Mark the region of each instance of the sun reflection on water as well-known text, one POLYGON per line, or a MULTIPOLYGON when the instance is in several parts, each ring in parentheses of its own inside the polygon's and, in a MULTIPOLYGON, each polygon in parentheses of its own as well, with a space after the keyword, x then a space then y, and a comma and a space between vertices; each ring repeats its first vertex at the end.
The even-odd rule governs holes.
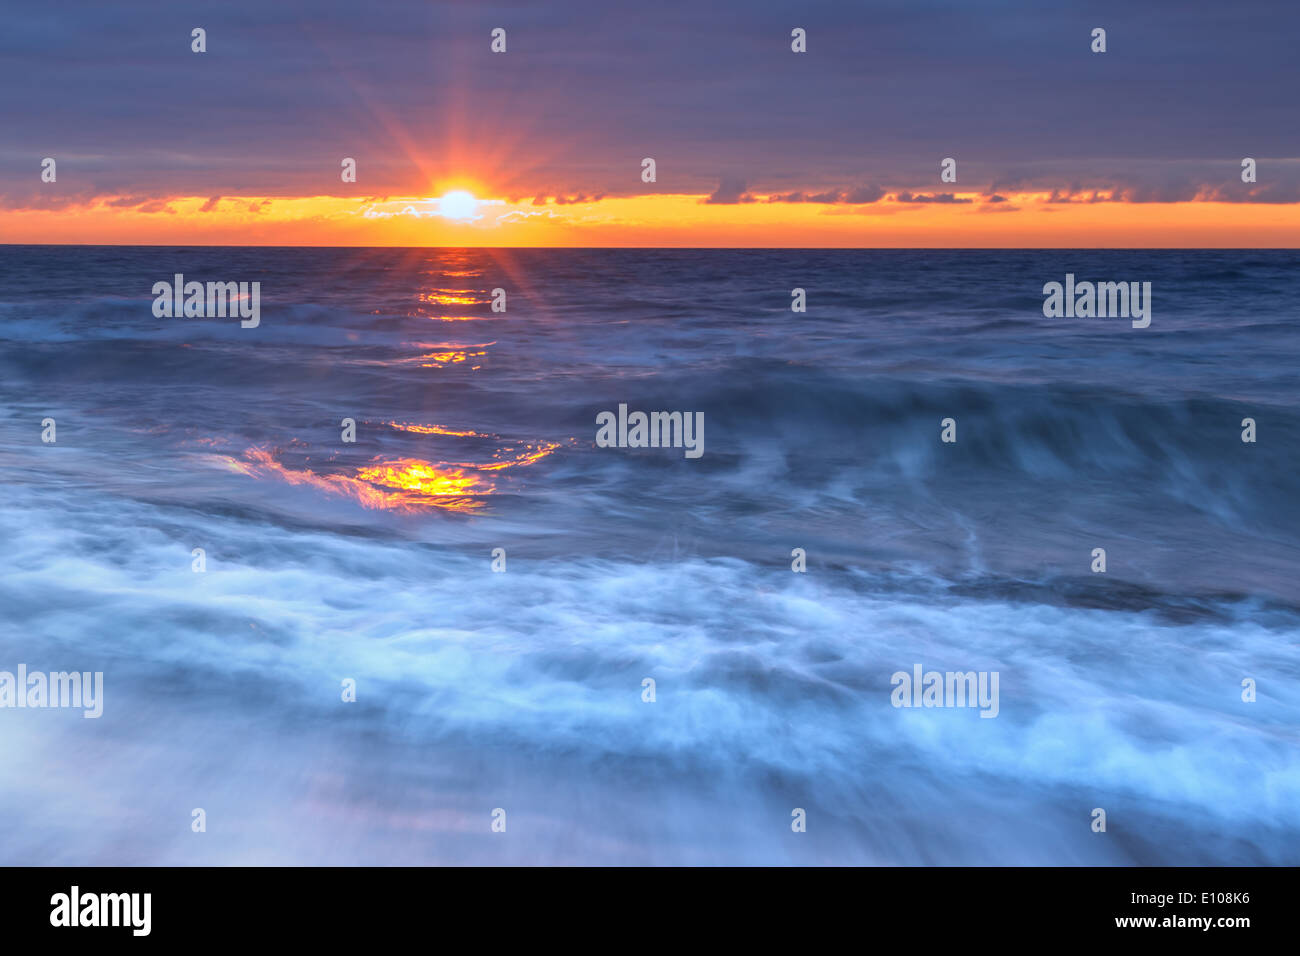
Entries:
MULTIPOLYGON (((498 493, 498 480, 487 475, 534 464, 561 447, 561 442, 524 442, 498 448, 488 462, 435 462, 420 458, 377 456, 365 465, 333 471, 308 467, 306 457, 301 458, 302 464, 286 464, 282 450, 258 446, 246 450, 241 457, 213 455, 204 456, 233 472, 257 479, 274 478, 295 486, 312 487, 327 493, 352 498, 365 508, 413 512, 435 509, 469 514, 484 509, 490 496, 498 493)), ((393 428, 414 434, 472 438, 496 438, 473 430, 453 430, 434 425, 388 423, 393 428)))

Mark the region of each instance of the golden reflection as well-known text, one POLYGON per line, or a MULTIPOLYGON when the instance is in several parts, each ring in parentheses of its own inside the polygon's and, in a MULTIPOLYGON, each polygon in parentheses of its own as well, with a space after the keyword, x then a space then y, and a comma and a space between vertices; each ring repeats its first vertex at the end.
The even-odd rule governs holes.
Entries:
MULTIPOLYGON (((258 446, 246 450, 241 459, 226 455, 207 455, 222 467, 253 478, 274 477, 296 486, 303 485, 352 498, 366 508, 405 511, 436 509, 470 514, 486 506, 486 496, 497 493, 496 484, 482 473, 530 465, 561 447, 559 442, 540 442, 500 448, 489 463, 436 463, 417 458, 375 459, 350 474, 318 472, 306 467, 289 467, 279 460, 276 452, 258 446)), ((457 431, 434 425, 403 424, 388 422, 391 427, 417 434, 430 434, 460 437, 494 437, 471 431, 457 431)))
POLYGON ((359 480, 426 496, 441 497, 492 493, 493 486, 481 478, 467 474, 464 467, 450 468, 439 468, 429 462, 416 459, 399 459, 394 461, 359 469, 356 476, 359 480))
MULTIPOLYGON (((427 368, 441 368, 483 357, 488 354, 487 349, 496 344, 496 341, 485 343, 462 344, 439 342, 434 343, 416 342, 403 343, 407 346, 423 350, 421 354, 395 359, 354 359, 355 364, 371 366, 390 367, 417 365, 427 368)), ((472 368, 478 368, 482 366, 476 365, 472 368)))
POLYGON ((421 293, 417 297, 419 301, 437 305, 451 305, 466 306, 488 304, 492 300, 488 298, 481 298, 477 295, 473 294, 474 290, 460 289, 434 289, 427 292, 421 293))
POLYGON ((468 473, 461 468, 444 468, 414 458, 389 461, 358 469, 355 475, 318 473, 307 468, 298 469, 285 466, 267 449, 251 448, 244 453, 244 461, 225 456, 215 456, 224 467, 255 478, 276 477, 292 485, 306 485, 330 493, 353 498, 365 508, 411 512, 434 508, 467 514, 482 508, 486 503, 476 496, 490 495, 495 489, 491 482, 468 473))
POLYGON ((503 448, 494 454, 499 460, 489 463, 476 466, 481 470, 491 471, 531 464, 547 456, 561 445, 557 442, 545 442, 536 444, 527 444, 522 447, 526 450, 510 459, 500 460, 501 454, 509 454, 514 452, 515 448, 503 448))
POLYGON ((465 362, 468 358, 486 355, 486 351, 467 352, 459 351, 443 351, 428 353, 419 357, 421 366, 428 368, 440 368, 450 364, 465 362))
POLYGON ((470 430, 455 430, 436 425, 424 425, 412 423, 399 423, 395 421, 386 422, 391 428, 416 434, 432 434, 457 437, 478 437, 489 438, 494 436, 484 433, 480 433, 470 430))

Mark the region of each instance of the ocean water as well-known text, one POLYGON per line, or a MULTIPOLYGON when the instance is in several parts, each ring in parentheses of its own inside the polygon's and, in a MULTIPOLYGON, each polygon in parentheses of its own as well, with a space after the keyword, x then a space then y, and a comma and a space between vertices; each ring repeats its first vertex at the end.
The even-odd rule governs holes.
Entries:
POLYGON ((0 254, 0 670, 104 672, 103 717, 68 709, 0 709, 0 864, 1300 864, 1300 545, 1297 251, 712 251, 252 249, 4 246, 0 254), (1152 282, 1151 327, 1116 318, 1043 318, 1041 286, 1076 278, 1152 282), (596 415, 623 403, 631 410, 704 412, 704 451, 596 447, 596 415), (180 272, 190 281, 260 281, 260 326, 225 318, 154 318, 152 287, 180 272), (999 673, 999 709, 892 707, 891 674, 924 669, 999 673), (807 289, 808 312, 790 311, 792 288, 807 289), (942 419, 956 419, 957 442, 940 442, 942 419), (806 549, 807 573, 792 573, 792 549, 806 549), (1107 572, 1090 571, 1095 547, 1107 550, 1107 572), (507 312, 491 311, 492 289, 506 289, 507 312), (1107 811, 1106 833, 1091 830, 1093 808, 1107 811), (356 421, 356 443, 341 441, 342 419, 356 421), (57 441, 41 441, 43 419, 56 420, 57 441), (807 832, 792 832, 793 809, 806 811, 807 832), (1242 679, 1256 680, 1257 700, 1242 701, 1242 679), (1248 416, 1259 440, 1240 440, 1248 416))

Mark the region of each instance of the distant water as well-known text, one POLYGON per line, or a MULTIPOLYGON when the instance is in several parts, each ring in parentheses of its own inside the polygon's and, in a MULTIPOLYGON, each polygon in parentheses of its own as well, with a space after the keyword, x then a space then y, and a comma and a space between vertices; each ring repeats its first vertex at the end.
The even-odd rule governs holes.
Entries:
POLYGON ((0 669, 104 671, 104 717, 59 710, 0 710, 0 864, 363 863, 1300 864, 1300 339, 1297 252, 527 251, 0 247, 0 669), (1070 272, 1081 280, 1151 281, 1155 308, 1148 330, 1121 319, 1044 319, 1041 286, 1070 272), (705 412, 705 452, 595 448, 595 415, 618 408, 705 412), (1000 713, 891 707, 890 674, 924 668, 1000 672, 1000 713), (180 272, 190 281, 261 281, 261 322, 153 317, 151 286, 180 272), (792 288, 807 289, 808 313, 790 312, 792 288), (791 549, 807 549, 808 573, 791 573, 791 549), (791 833, 791 809, 807 810, 807 833, 791 833), (1090 572, 1093 548, 1107 549, 1107 573, 1090 572), (44 418, 57 420, 57 444, 40 442, 44 418), (507 833, 489 832, 494 808, 507 811, 507 833), (939 442, 946 417, 957 420, 957 443, 939 442), (1239 440, 1245 417, 1257 420, 1258 442, 1239 440), (357 680, 357 703, 339 700, 344 678, 357 680), (191 833, 192 809, 206 810, 207 833, 191 833), (356 420, 356 444, 340 441, 342 419, 356 420), (1107 810, 1107 833, 1089 830, 1096 807, 1107 810), (507 572, 492 573, 492 549, 505 548, 507 572), (507 313, 490 311, 496 287, 507 290, 507 313), (192 572, 192 548, 206 549, 206 573, 192 572), (1245 677, 1257 680, 1258 701, 1240 700, 1245 677), (656 680, 656 702, 641 702, 645 677, 656 680))

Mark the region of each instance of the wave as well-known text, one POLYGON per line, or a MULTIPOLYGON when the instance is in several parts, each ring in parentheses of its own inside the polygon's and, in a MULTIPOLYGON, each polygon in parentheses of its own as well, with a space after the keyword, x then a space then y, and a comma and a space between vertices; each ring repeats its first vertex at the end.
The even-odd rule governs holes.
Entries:
MULTIPOLYGON (((506 574, 491 573, 486 547, 421 547, 399 537, 350 537, 190 514, 161 521, 150 505, 99 503, 68 525, 50 492, 33 491, 1 520, 13 568, 0 582, 0 599, 11 612, 0 629, 0 650, 32 665, 104 670, 107 703, 99 732, 103 759, 130 761, 128 728, 148 714, 161 759, 192 768, 185 781, 132 775, 65 780, 67 811, 45 811, 41 821, 77 830, 80 860, 110 853, 118 832, 88 788, 102 787, 120 806, 215 803, 231 811, 270 796, 293 806, 271 858, 286 862, 334 858, 307 835, 343 812, 373 834, 384 832, 413 795, 388 793, 383 774, 329 794, 312 781, 312 757, 285 748, 257 782, 222 768, 249 766, 245 726, 324 746, 323 729, 347 720, 343 741, 328 745, 370 765, 397 767, 417 749, 435 748, 446 780, 423 814, 435 834, 456 825, 438 822, 438 806, 544 810, 583 858, 682 861, 704 850, 733 861, 771 850, 793 805, 839 836, 816 850, 829 862, 980 864, 990 859, 1062 863, 1166 862, 1295 863, 1300 857, 1300 755, 1293 732, 1300 717, 1300 621, 1293 608, 1275 608, 1266 627, 1246 605, 1227 603, 1173 623, 1135 607, 1038 600, 1044 593, 926 578, 890 579, 859 571, 790 574, 736 559, 630 563, 579 558, 540 561, 512 554, 506 574), (1002 703, 996 720, 962 709, 896 709, 890 704, 891 675, 918 663, 935 670, 999 671, 1002 703), (1154 847, 1121 835, 1139 822, 1195 835, 1154 847), (1107 807, 1120 838, 1105 843, 1087 830, 1092 807, 1107 807), (566 796, 580 779, 588 798, 567 808, 547 796, 547 767, 566 796), (359 709, 340 713, 337 687, 344 676, 357 680, 359 709), (192 573, 189 550, 198 541, 208 547, 208 573, 192 573), (1257 678, 1261 699, 1249 706, 1238 697, 1243 674, 1257 678), (737 822, 710 828, 696 813, 711 804, 737 822), (115 643, 95 641, 95 620, 115 621, 115 643), (628 777, 648 781, 641 800, 626 790, 628 777), (29 597, 58 594, 55 614, 29 597), (656 681, 656 702, 642 701, 644 679, 656 681), (92 550, 81 545, 90 527, 103 537, 92 550), (189 757, 201 739, 206 770, 189 757), (773 832, 746 828, 767 814, 773 832)), ((38 814, 32 780, 6 761, 5 799, 28 824, 38 814)), ((31 745, 80 752, 65 723, 32 724, 31 745)), ((435 840, 416 856, 447 863, 475 857, 435 840)), ((216 856, 254 849, 235 833, 216 856)), ((160 847, 156 859, 190 861, 181 847, 160 847)), ((8 845, 7 862, 22 861, 31 839, 8 845)))

